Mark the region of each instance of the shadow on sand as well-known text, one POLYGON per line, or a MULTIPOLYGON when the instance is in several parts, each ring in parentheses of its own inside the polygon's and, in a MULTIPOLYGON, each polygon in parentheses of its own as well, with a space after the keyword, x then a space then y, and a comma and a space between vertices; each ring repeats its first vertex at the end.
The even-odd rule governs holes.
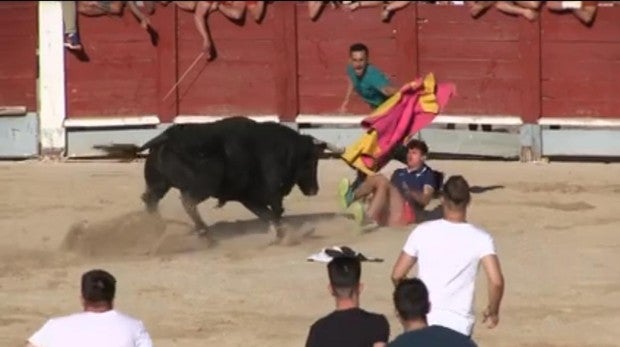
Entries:
MULTIPOLYGON (((275 240, 275 235, 269 235, 269 225, 257 219, 217 222, 210 225, 209 229, 211 240, 193 233, 193 226, 191 222, 173 219, 165 219, 155 214, 149 214, 144 211, 135 211, 110 219, 93 223, 86 221, 80 221, 71 226, 61 245, 60 250, 86 257, 111 257, 157 255, 192 252, 204 250, 231 239, 256 234, 261 234, 271 241, 275 240)), ((286 244, 290 245, 298 243, 303 239, 312 238, 319 238, 313 235, 316 228, 332 222, 339 216, 335 213, 315 213, 311 214, 289 215, 282 217, 282 225, 286 233, 286 244)))
MULTIPOLYGON (((209 231, 215 240, 224 240, 240 236, 251 234, 269 234, 269 224, 258 219, 248 219, 250 220, 222 221, 214 223, 209 226, 209 231)), ((307 214, 284 215, 281 222, 284 229, 288 232, 301 233, 307 235, 314 233, 317 225, 322 222, 327 222, 339 217, 346 218, 345 215, 334 213, 309 213, 307 214)), ((189 229, 193 228, 191 223, 183 223, 189 229)))

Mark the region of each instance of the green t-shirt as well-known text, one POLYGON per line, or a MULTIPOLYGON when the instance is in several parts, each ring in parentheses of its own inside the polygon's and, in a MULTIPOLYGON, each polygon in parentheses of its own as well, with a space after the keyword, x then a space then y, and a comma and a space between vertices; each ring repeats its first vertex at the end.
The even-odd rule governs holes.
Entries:
POLYGON ((384 73, 372 65, 368 63, 366 70, 362 76, 358 77, 350 64, 347 67, 347 74, 351 81, 355 91, 373 108, 376 108, 389 98, 384 95, 381 89, 389 84, 389 80, 384 73))

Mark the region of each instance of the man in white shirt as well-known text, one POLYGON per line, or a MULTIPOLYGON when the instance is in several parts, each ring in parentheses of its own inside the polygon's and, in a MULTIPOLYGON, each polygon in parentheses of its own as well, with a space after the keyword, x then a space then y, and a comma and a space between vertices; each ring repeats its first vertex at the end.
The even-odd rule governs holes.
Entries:
POLYGON ((428 321, 429 325, 439 325, 450 328, 471 337, 475 320, 474 309, 474 290, 478 266, 481 262, 486 274, 489 293, 489 302, 483 314, 483 323, 488 323, 489 328, 495 327, 499 321, 499 311, 504 289, 504 280, 492 237, 488 232, 467 222, 466 211, 471 199, 468 182, 461 176, 452 176, 445 182, 442 194, 443 219, 421 223, 411 232, 393 269, 392 280, 396 284, 405 278, 414 265, 418 262, 418 276, 428 287, 431 305, 428 321))
POLYGON ((103 270, 92 270, 82 274, 81 288, 83 312, 50 319, 28 339, 27 347, 152 347, 152 342, 150 336, 142 322, 113 309, 113 304, 116 288, 116 280, 112 275, 103 270))

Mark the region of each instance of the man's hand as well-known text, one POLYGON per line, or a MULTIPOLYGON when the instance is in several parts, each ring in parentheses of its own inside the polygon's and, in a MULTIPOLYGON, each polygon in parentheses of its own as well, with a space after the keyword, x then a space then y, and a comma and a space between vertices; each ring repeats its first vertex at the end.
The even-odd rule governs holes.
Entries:
POLYGON ((425 185, 422 192, 410 190, 407 187, 403 192, 404 197, 412 199, 420 205, 425 207, 429 204, 432 199, 434 192, 434 188, 430 187, 429 185, 425 185))
POLYGON ((488 328, 493 328, 499 323, 499 316, 500 304, 503 296, 504 288, 504 280, 499 261, 499 258, 494 254, 490 254, 483 257, 481 261, 487 277, 487 281, 489 300, 487 307, 483 313, 483 323, 487 323, 488 328))
POLYGON ((490 308, 488 306, 483 312, 483 324, 486 324, 489 329, 491 329, 497 326, 499 322, 499 316, 497 312, 491 312, 490 308))

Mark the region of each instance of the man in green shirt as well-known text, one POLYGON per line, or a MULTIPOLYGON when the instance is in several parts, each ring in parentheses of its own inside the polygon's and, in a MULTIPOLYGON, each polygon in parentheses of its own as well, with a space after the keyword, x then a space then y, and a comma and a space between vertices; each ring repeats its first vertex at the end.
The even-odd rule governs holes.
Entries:
MULTIPOLYGON (((348 86, 345 98, 340 108, 340 113, 346 113, 351 94, 354 91, 368 104, 372 112, 379 106, 399 90, 392 85, 385 73, 369 62, 369 51, 366 45, 362 43, 355 43, 349 47, 349 64, 347 64, 346 71, 348 78, 348 86)), ((350 185, 348 179, 343 179, 339 187, 339 194, 351 197, 357 187, 361 185, 367 176, 359 170, 355 179, 350 185)))
POLYGON ((346 72, 349 79, 348 87, 346 95, 340 109, 342 113, 346 112, 350 97, 353 90, 374 110, 386 100, 398 91, 390 82, 386 75, 376 67, 369 63, 369 52, 367 47, 361 43, 357 43, 350 46, 349 53, 349 57, 350 61, 346 68, 346 72))

